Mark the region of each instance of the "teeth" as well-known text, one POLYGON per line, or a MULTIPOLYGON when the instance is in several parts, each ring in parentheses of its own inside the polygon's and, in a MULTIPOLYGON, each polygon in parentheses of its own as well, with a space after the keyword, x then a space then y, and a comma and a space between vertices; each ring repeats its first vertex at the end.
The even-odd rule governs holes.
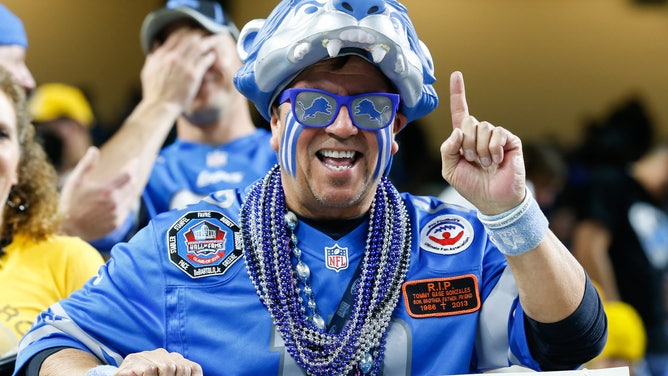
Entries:
POLYGON ((310 44, 308 43, 301 43, 294 48, 293 52, 292 61, 299 61, 304 58, 304 57, 310 50, 310 44))
POLYGON ((376 44, 370 47, 370 49, 374 63, 380 63, 385 57, 389 50, 389 47, 385 45, 381 44, 376 44))
POLYGON ((320 153, 325 157, 334 158, 353 158, 356 152, 352 151, 339 151, 329 150, 325 150, 320 153))
MULTIPOLYGON (((365 44, 370 45, 365 49, 370 50, 374 63, 381 63, 389 51, 389 46, 379 43, 375 43, 375 39, 373 35, 362 30, 345 30, 339 34, 340 39, 324 39, 321 44, 326 47, 326 48, 330 57, 337 57, 344 44, 344 41, 349 42, 365 44)), ((295 49, 295 55, 298 50, 299 49, 295 49)))
POLYGON ((338 171, 341 171, 352 168, 349 166, 328 166, 330 169, 338 171))
POLYGON ((363 30, 356 29, 358 30, 348 29, 350 30, 345 30, 340 33, 340 38, 347 41, 361 43, 370 44, 375 43, 375 39, 373 35, 363 30))
POLYGON ((395 64, 395 72, 399 74, 403 74, 406 70, 406 64, 403 55, 398 55, 395 64))
POLYGON ((334 57, 338 56, 340 50, 343 44, 343 42, 339 39, 333 39, 331 40, 327 40, 323 41, 323 44, 326 45, 327 50, 330 57, 334 57))

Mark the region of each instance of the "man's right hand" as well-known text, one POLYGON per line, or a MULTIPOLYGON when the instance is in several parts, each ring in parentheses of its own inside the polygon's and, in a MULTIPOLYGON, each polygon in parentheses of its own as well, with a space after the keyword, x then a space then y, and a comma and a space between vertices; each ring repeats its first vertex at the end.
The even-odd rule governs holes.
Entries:
POLYGON ((190 106, 200 87, 205 73, 215 61, 215 48, 220 42, 221 34, 215 35, 208 35, 200 30, 184 28, 180 28, 169 34, 166 41, 161 45, 156 45, 147 56, 141 72, 141 77, 144 100, 165 103, 171 103, 178 106, 182 112, 190 106))
POLYGON ((184 358, 181 354, 174 352, 168 352, 163 348, 150 351, 145 351, 128 355, 121 364, 118 371, 114 376, 132 376, 136 375, 153 376, 202 376, 203 372, 201 366, 194 362, 184 358))

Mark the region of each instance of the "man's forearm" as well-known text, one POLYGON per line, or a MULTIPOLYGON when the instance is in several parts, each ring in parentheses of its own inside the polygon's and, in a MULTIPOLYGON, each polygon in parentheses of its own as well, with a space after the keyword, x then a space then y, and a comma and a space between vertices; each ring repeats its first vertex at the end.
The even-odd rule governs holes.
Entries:
POLYGON ((39 376, 85 376, 87 371, 101 364, 99 360, 93 355, 87 352, 81 350, 70 348, 72 349, 63 349, 47 357, 42 364, 39 372, 39 376))
POLYGON ((583 269, 570 252, 551 231, 548 231, 543 239, 535 249, 518 256, 507 257, 508 261, 516 280, 523 308, 529 317, 539 322, 548 323, 560 321, 567 317, 575 311, 583 298, 585 287, 585 274, 583 269))
POLYGON ((142 100, 117 132, 100 148, 100 157, 95 169, 91 175, 100 182, 109 179, 109 171, 122 171, 134 158, 138 161, 133 174, 136 188, 133 196, 138 198, 145 186, 156 158, 161 148, 180 112, 175 106, 165 103, 149 103, 142 100))

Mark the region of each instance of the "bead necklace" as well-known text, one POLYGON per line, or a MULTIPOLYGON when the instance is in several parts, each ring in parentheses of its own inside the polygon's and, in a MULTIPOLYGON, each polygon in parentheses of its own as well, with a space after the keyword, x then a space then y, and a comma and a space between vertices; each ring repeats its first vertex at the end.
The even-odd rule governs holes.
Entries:
POLYGON ((308 303, 309 295, 305 291, 307 310, 301 296, 308 283, 295 269, 300 262, 298 240, 286 220, 287 211, 278 165, 260 181, 251 187, 241 210, 240 220, 244 244, 244 253, 247 270, 261 301, 267 308, 286 345, 286 349, 297 363, 310 375, 345 375, 354 370, 367 374, 379 374, 382 367, 387 328, 400 294, 401 287, 407 272, 411 246, 411 235, 409 217, 403 201, 394 186, 385 177, 381 180, 371 207, 368 234, 358 282, 355 287, 353 302, 348 320, 338 333, 326 333, 323 326, 313 323, 318 308, 308 303))
POLYGON ((324 331, 325 329, 325 322, 318 312, 314 295, 310 283, 310 268, 301 259, 302 252, 298 245, 298 238, 294 232, 298 223, 297 217, 293 212, 289 211, 285 214, 285 221, 290 232, 289 236, 294 247, 293 250, 293 255, 296 259, 296 263, 294 266, 294 272, 298 282, 303 286, 301 289, 297 286, 298 299, 301 304, 302 300, 300 292, 303 292, 306 298, 306 306, 301 307, 302 313, 306 314, 306 307, 309 311, 308 317, 319 330, 324 331))

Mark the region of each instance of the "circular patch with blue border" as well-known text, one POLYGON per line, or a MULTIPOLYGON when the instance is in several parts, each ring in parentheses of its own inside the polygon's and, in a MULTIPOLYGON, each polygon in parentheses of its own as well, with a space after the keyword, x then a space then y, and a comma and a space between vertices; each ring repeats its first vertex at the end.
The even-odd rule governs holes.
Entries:
POLYGON ((420 235, 420 244, 423 249, 430 252, 446 255, 451 255, 459 253, 467 249, 473 240, 473 230, 471 224, 464 218, 458 215, 451 214, 441 215, 433 219, 426 225, 423 228, 420 235))

